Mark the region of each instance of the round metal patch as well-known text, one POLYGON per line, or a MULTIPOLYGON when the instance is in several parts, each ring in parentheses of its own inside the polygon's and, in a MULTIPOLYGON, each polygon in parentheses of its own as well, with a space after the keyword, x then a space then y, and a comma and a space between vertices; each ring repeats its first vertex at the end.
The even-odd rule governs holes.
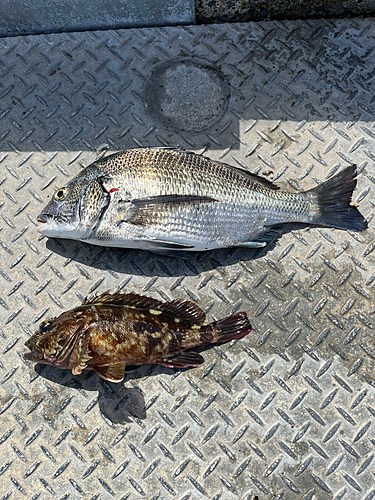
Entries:
POLYGON ((227 108, 230 95, 229 86, 223 74, 214 66, 203 60, 185 58, 170 61, 155 68, 145 86, 145 98, 149 112, 156 120, 167 128, 185 131, 199 132, 208 128, 217 122, 224 114, 227 108))

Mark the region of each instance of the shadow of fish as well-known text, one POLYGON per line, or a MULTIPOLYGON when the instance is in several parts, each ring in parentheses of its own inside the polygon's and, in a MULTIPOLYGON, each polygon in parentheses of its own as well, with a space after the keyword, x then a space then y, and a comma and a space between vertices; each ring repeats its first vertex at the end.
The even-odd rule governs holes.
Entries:
POLYGON ((41 323, 39 330, 24 344, 31 350, 23 356, 28 360, 51 365, 64 369, 71 369, 74 375, 80 374, 84 369, 94 369, 103 379, 113 382, 120 382, 123 378, 126 365, 156 364, 173 368, 195 367, 204 363, 204 358, 198 353, 187 350, 201 345, 226 342, 230 340, 240 338, 250 333, 251 326, 246 313, 241 312, 204 326, 205 314, 198 306, 188 301, 177 299, 170 302, 163 302, 141 295, 103 292, 103 294, 85 299, 81 305, 63 313, 58 317, 41 323))
POLYGON ((172 253, 176 251, 200 251, 218 248, 240 246, 253 248, 261 247, 274 238, 274 232, 269 230, 272 226, 289 222, 301 222, 357 231, 366 230, 367 223, 356 207, 349 204, 356 185, 356 165, 349 166, 327 181, 308 191, 295 193, 282 190, 267 180, 243 170, 192 153, 164 148, 147 148, 127 150, 105 157, 88 166, 67 184, 56 191, 48 204, 37 217, 39 224, 37 231, 45 236, 75 239, 98 245, 113 247, 140 248, 161 253, 172 253))

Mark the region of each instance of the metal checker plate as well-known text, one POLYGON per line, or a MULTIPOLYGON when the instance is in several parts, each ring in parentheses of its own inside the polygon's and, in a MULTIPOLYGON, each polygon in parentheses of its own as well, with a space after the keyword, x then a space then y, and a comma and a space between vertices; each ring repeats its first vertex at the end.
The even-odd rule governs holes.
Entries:
POLYGON ((279 22, 93 32, 2 39, 0 61, 1 282, 0 467, 2 498, 66 498, 293 499, 375 499, 374 478, 375 357, 374 328, 375 241, 373 215, 375 202, 374 51, 375 25, 372 19, 331 21, 279 22), (355 198, 369 222, 369 231, 359 234, 327 229, 294 227, 269 251, 221 251, 195 257, 192 261, 174 260, 141 252, 95 248, 75 242, 38 240, 34 218, 53 190, 95 158, 103 142, 112 150, 146 145, 179 145, 272 176, 292 189, 312 187, 348 163, 357 162, 360 172, 355 198), (233 344, 206 350, 203 368, 179 372, 145 366, 128 376, 124 385, 106 384, 91 372, 78 377, 49 367, 35 370, 22 360, 23 343, 41 320, 76 305, 85 294, 108 289, 123 289, 165 298, 185 297, 207 308, 209 319, 246 309, 254 325, 254 334, 233 344), (218 65, 230 82, 232 96, 227 114, 214 128, 197 134, 167 132, 147 115, 142 95, 144 83, 155 65, 185 55, 202 57, 218 65))

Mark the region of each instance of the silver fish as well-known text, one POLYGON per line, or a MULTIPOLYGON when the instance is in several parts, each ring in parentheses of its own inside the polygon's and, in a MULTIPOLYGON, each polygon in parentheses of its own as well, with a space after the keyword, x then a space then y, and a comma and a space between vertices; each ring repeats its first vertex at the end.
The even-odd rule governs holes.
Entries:
POLYGON ((162 253, 176 250, 199 251, 227 247, 240 246, 253 248, 265 246, 270 239, 270 228, 274 225, 289 222, 301 222, 357 231, 366 230, 367 223, 356 207, 350 204, 353 191, 356 186, 356 165, 349 166, 327 181, 308 191, 296 193, 285 191, 263 178, 237 168, 192 153, 164 148, 128 149, 103 158, 87 167, 67 184, 56 191, 51 200, 38 216, 38 232, 46 236, 75 239, 97 245, 113 247, 140 248, 162 253))

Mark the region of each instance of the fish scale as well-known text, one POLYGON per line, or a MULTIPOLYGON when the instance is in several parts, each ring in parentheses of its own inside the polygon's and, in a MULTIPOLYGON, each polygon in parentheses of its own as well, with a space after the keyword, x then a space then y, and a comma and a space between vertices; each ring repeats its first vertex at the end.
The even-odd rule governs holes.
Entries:
POLYGON ((78 375, 85 369, 94 369, 103 379, 115 382, 123 380, 126 365, 157 364, 169 367, 179 367, 198 366, 204 362, 204 358, 198 353, 185 351, 192 348, 212 343, 219 343, 240 338, 250 333, 251 326, 245 312, 239 313, 204 326, 205 315, 199 307, 192 303, 181 299, 170 302, 163 302, 147 297, 131 294, 114 293, 104 292, 103 294, 85 299, 81 305, 63 313, 58 317, 42 322, 37 332, 24 344, 31 350, 24 355, 27 360, 48 364, 65 369, 71 369, 74 375, 78 375))
POLYGON ((36 230, 48 236, 76 239, 103 246, 141 248, 163 253, 178 250, 194 251, 236 246, 263 247, 274 235, 271 229, 273 225, 288 222, 302 222, 362 231, 367 225, 357 208, 350 205, 352 193, 356 185, 355 166, 348 167, 324 183, 306 192, 292 193, 281 190, 267 180, 250 173, 193 153, 163 148, 144 148, 122 151, 101 159, 86 168, 66 185, 56 191, 52 199, 38 217, 40 225, 36 230))

